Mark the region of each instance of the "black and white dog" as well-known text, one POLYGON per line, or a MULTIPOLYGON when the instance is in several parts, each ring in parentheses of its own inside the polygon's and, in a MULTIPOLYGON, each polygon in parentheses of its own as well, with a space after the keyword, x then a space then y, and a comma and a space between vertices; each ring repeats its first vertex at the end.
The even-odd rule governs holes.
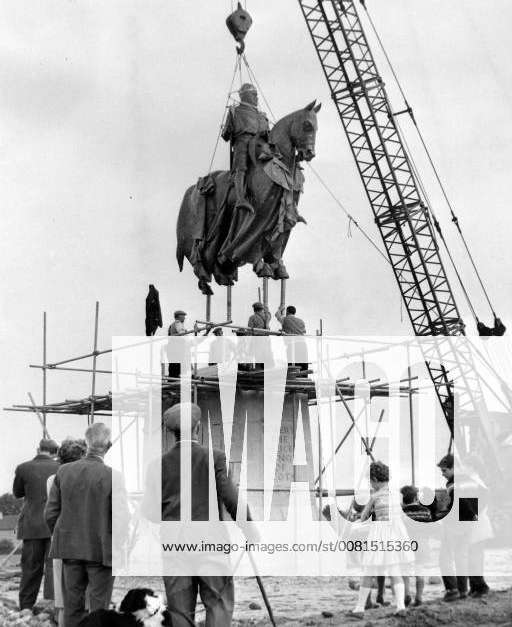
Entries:
POLYGON ((171 627, 172 623, 170 615, 161 598, 148 588, 137 588, 129 590, 120 604, 118 611, 101 609, 91 613, 81 621, 80 627, 158 627, 162 626, 171 627))

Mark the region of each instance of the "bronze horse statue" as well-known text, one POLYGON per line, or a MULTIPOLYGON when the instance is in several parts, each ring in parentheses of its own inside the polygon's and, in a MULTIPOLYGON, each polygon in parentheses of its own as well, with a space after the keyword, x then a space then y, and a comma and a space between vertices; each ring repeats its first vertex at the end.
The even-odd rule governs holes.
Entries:
POLYGON ((199 281, 199 289, 205 294, 211 294, 210 282, 213 276, 219 285, 232 285, 238 278, 238 267, 250 262, 258 276, 279 279, 288 277, 282 258, 291 230, 298 221, 305 221, 296 210, 304 179, 299 162, 310 161, 315 155, 315 143, 317 128, 317 114, 321 105, 314 102, 282 118, 270 131, 268 143, 256 138, 249 147, 249 167, 247 173, 247 194, 255 212, 236 208, 231 171, 214 171, 186 190, 180 209, 177 224, 177 260, 181 272, 185 256, 189 260, 199 281))

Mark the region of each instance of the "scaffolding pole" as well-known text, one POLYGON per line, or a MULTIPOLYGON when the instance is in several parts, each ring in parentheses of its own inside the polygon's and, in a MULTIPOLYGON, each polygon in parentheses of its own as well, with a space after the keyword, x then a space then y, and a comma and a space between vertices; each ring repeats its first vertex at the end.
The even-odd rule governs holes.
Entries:
MULTIPOLYGON (((318 408, 317 415, 318 441, 318 468, 319 472, 318 477, 318 509, 319 507, 318 520, 322 521, 323 501, 323 476, 322 471, 323 457, 321 437, 321 428, 320 411, 318 408)), ((317 340, 317 353, 319 357, 319 375, 322 379, 324 366, 323 359, 323 339, 319 333, 317 340)))
POLYGON ((206 309, 205 313, 206 317, 206 321, 210 322, 211 320, 211 294, 207 294, 206 297, 206 309))
POLYGON ((95 393, 96 377, 96 367, 98 351, 97 352, 98 334, 99 304, 100 302, 96 301, 95 310, 94 342, 93 355, 93 369, 92 374, 91 397, 91 402, 90 411, 89 424, 94 424, 94 414, 95 404, 94 397, 95 393))
POLYGON ((230 321, 232 320, 232 286, 228 285, 230 286, 227 286, 226 305, 226 319, 230 321))
MULTIPOLYGON (((43 312, 43 406, 46 406, 47 392, 47 351, 47 321, 46 312, 43 312)), ((46 432, 46 412, 43 411, 42 416, 42 420, 43 432, 46 432)), ((34 404, 33 400, 31 399, 32 403, 34 404)))
POLYGON ((286 279, 281 279, 280 292, 280 308, 281 310, 285 308, 286 306, 286 279))
MULTIPOLYGON (((413 395, 412 391, 409 386, 408 398, 409 400, 409 409, 410 431, 411 462, 411 475, 412 485, 415 486, 416 485, 415 464, 415 455, 414 432, 414 418, 413 395)), ((408 364, 408 378, 411 379, 411 368, 408 364)))
MULTIPOLYGON (((265 313, 268 309, 268 277, 264 277, 263 280, 263 288, 262 293, 263 297, 263 301, 262 301, 265 308, 265 313)), ((269 327, 269 321, 265 321, 265 328, 268 329, 269 327)))
MULTIPOLYGON (((38 410, 36 404, 32 395, 29 391, 28 396, 31 402, 34 409, 34 411, 37 415, 39 420, 40 421, 43 432, 43 438, 47 439, 51 439, 49 434, 46 426, 46 422, 42 415, 38 410)), ((45 413, 44 416, 46 415, 45 413)))

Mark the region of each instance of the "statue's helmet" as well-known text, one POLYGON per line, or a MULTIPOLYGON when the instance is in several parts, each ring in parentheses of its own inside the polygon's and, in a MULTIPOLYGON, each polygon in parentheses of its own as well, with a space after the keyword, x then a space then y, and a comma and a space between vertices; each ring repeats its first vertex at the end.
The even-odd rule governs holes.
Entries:
POLYGON ((244 83, 240 88, 238 93, 241 96, 246 93, 253 93, 257 94, 257 90, 256 90, 255 86, 250 83, 244 83))
POLYGON ((258 93, 254 85, 250 83, 246 83, 241 86, 238 92, 241 101, 248 101, 254 103, 252 104, 257 104, 258 93))

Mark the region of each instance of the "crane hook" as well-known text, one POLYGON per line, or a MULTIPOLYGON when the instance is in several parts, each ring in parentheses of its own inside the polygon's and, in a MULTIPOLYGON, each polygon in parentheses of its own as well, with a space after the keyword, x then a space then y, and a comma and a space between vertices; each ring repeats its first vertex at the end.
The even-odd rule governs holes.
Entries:
POLYGON ((242 6, 240 2, 238 2, 237 9, 227 17, 226 24, 228 29, 234 38, 239 44, 236 48, 237 54, 242 55, 245 49, 245 44, 244 40, 247 33, 251 27, 253 21, 250 15, 242 6))

